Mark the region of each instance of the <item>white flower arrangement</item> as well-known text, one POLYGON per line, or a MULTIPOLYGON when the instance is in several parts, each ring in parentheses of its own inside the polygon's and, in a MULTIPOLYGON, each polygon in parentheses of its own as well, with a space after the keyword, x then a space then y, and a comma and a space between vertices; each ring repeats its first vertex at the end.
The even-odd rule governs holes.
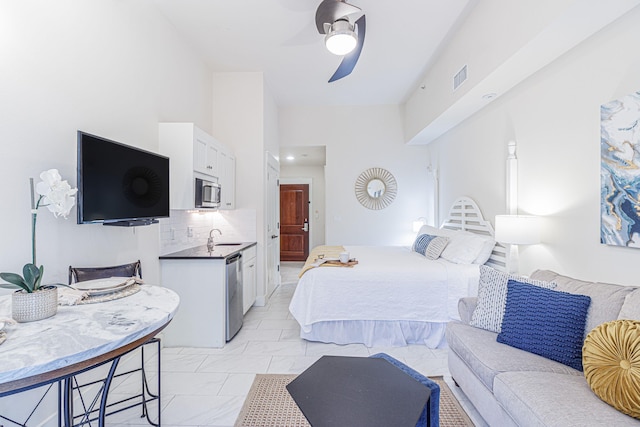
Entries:
POLYGON ((19 288, 29 293, 40 290, 44 267, 43 266, 37 267, 36 260, 36 227, 38 208, 45 207, 57 217, 61 216, 66 219, 75 203, 75 195, 77 192, 77 188, 71 188, 67 181, 63 180, 57 169, 51 169, 41 173, 40 178, 42 181, 37 184, 34 191, 33 178, 30 179, 31 192, 32 236, 32 262, 27 264, 23 268, 23 276, 13 273, 0 273, 0 277, 8 283, 0 283, 0 287, 5 288, 19 288), (35 193, 39 194, 37 200, 35 200, 35 193))
POLYGON ((57 169, 51 169, 40 173, 41 182, 36 185, 36 191, 40 196, 35 207, 36 212, 40 206, 46 206, 56 217, 61 216, 66 219, 75 203, 75 195, 77 192, 77 188, 71 188, 67 181, 63 180, 57 169))

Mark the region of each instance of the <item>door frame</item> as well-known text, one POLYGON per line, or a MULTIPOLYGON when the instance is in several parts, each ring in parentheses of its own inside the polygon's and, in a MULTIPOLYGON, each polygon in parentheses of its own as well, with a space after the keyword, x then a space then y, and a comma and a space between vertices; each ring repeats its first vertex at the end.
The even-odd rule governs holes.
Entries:
POLYGON ((307 184, 309 187, 309 219, 308 217, 309 225, 309 229, 308 250, 310 254, 313 244, 313 239, 314 235, 315 223, 313 205, 313 179, 311 178, 280 177, 280 184, 307 184))

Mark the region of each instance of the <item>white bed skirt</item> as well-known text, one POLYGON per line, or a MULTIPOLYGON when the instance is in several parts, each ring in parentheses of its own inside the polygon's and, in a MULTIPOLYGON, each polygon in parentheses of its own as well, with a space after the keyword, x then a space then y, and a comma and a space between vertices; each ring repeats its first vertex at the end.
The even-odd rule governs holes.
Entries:
POLYGON ((314 323, 308 333, 301 329, 301 338, 311 341, 340 344, 362 343, 368 347, 392 347, 405 346, 409 344, 421 344, 431 348, 446 348, 445 331, 447 323, 410 321, 363 321, 327 321, 314 323))

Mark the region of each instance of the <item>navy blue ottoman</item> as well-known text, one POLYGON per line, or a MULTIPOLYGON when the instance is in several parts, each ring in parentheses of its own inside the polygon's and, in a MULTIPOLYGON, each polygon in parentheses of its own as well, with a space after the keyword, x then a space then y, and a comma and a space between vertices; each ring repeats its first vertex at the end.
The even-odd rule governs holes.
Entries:
POLYGON ((431 395, 428 403, 425 407, 415 427, 439 427, 439 400, 440 388, 438 384, 409 367, 396 359, 384 353, 378 353, 369 357, 374 358, 380 358, 385 360, 404 372, 408 375, 427 387, 431 390, 431 395))

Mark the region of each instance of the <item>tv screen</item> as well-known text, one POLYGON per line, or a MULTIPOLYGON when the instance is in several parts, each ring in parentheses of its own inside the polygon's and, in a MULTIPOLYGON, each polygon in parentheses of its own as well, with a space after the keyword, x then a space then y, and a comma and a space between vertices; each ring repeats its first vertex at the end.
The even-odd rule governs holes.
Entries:
POLYGON ((169 158, 83 132, 79 130, 77 134, 78 148, 78 223, 103 223, 107 225, 121 225, 125 226, 144 225, 157 222, 156 218, 169 217, 169 158))

